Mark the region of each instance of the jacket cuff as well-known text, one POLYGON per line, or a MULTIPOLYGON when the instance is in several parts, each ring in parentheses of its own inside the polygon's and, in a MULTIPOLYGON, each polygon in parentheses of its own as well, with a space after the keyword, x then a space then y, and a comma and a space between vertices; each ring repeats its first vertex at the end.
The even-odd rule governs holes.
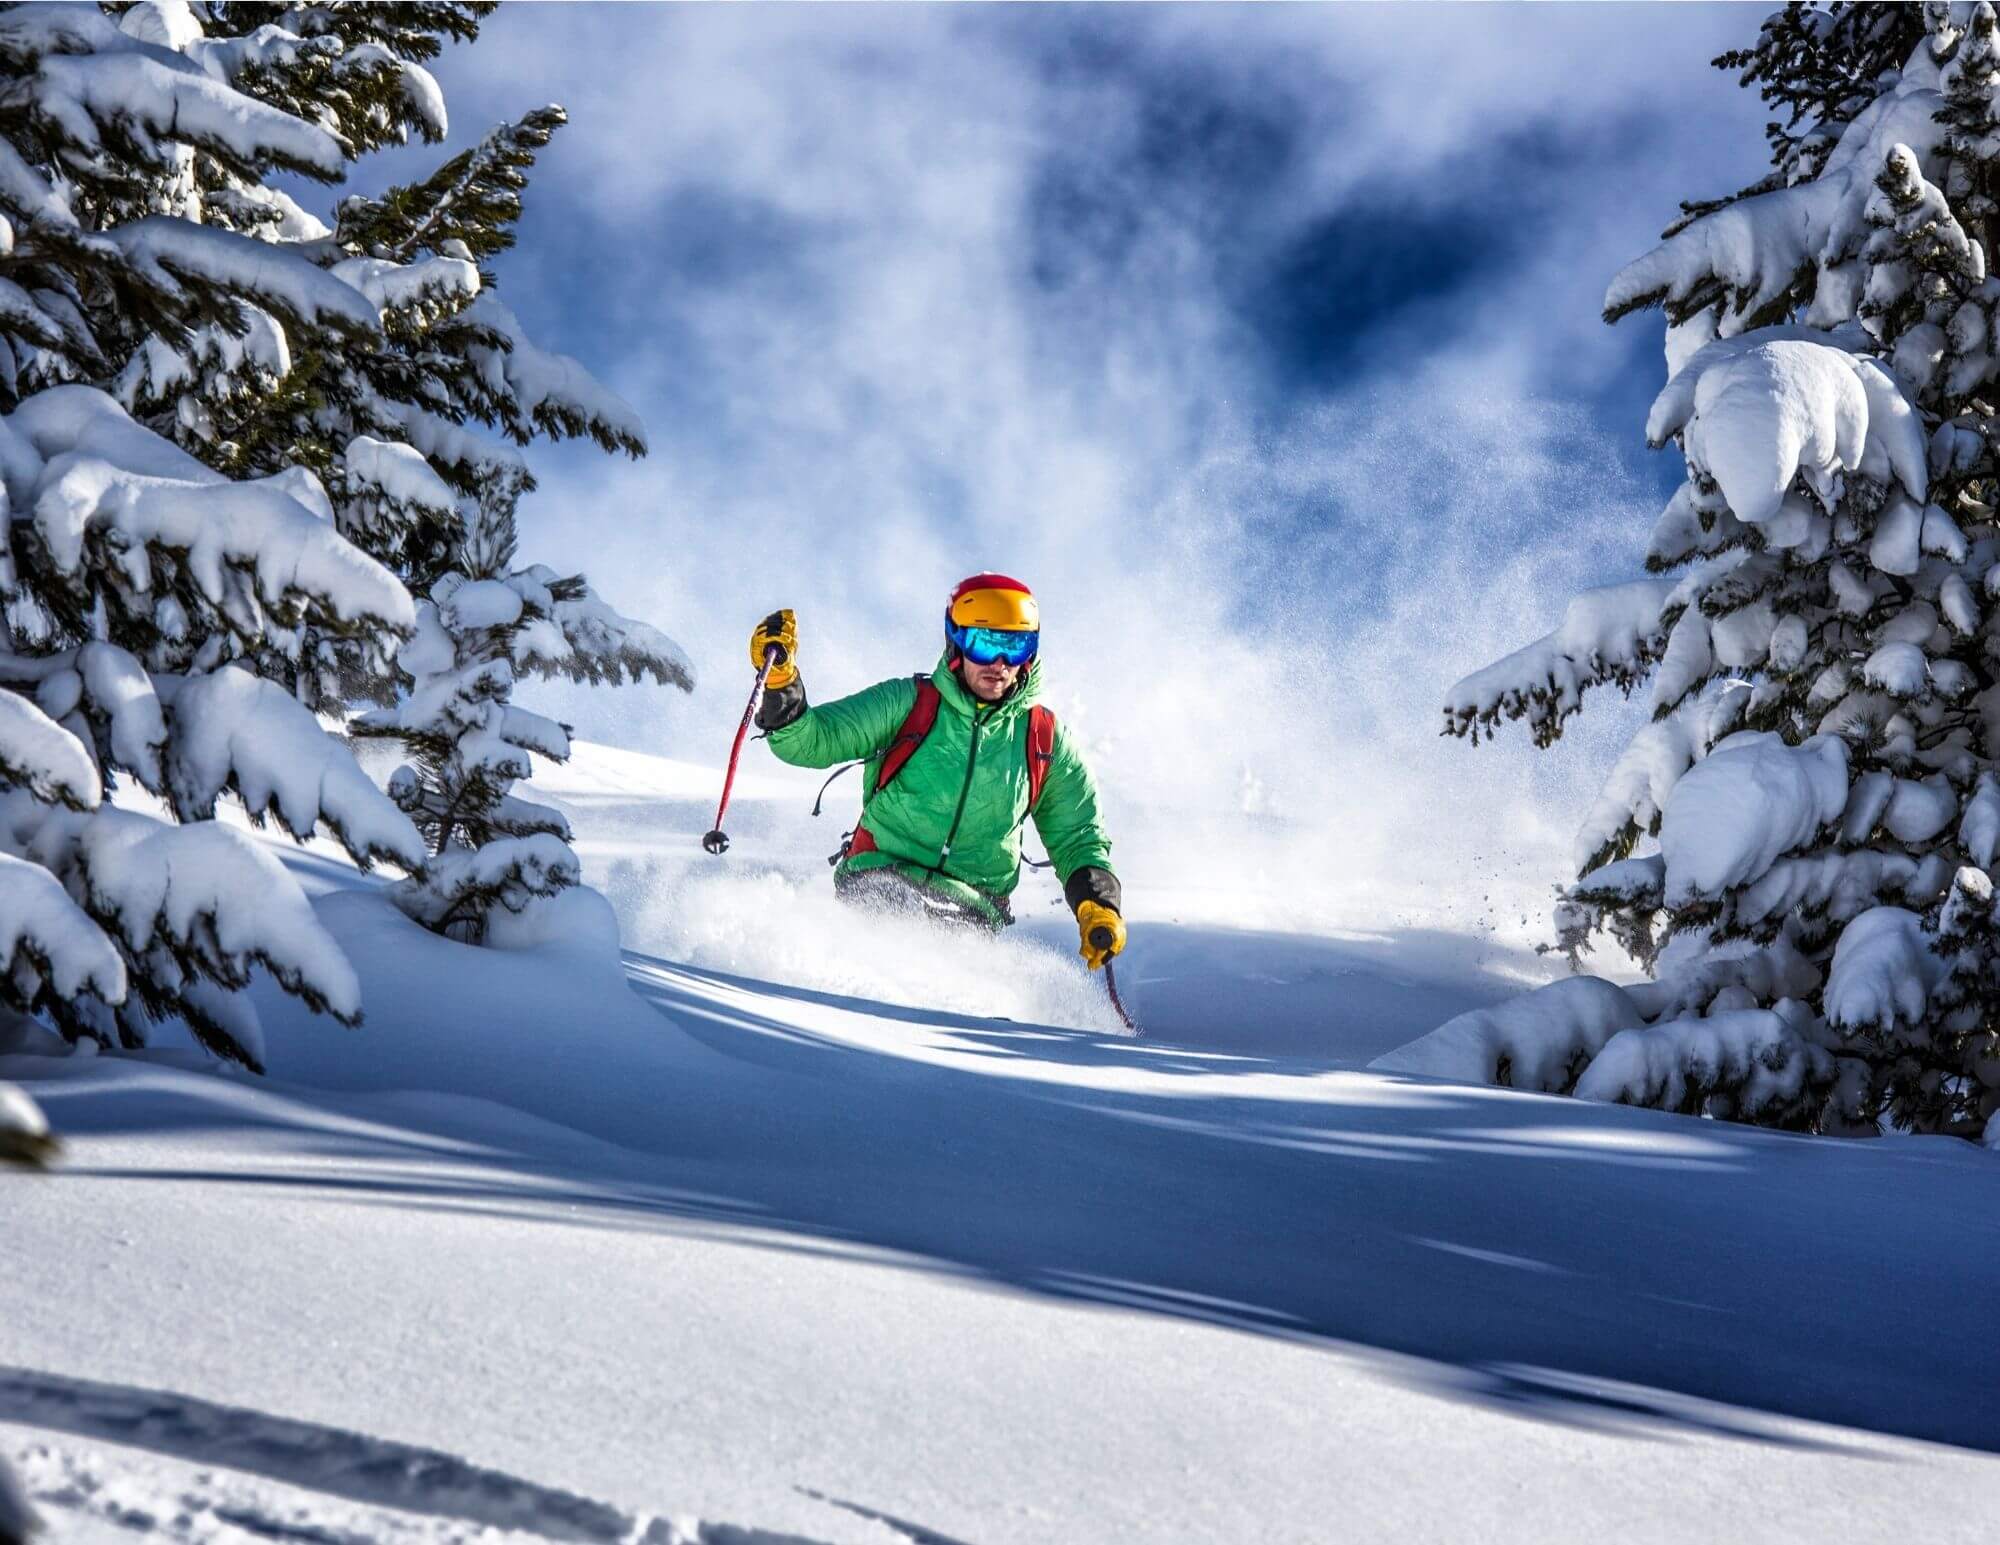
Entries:
POLYGON ((796 676, 791 682, 781 688, 766 691, 756 716, 758 728, 768 733, 786 727, 804 714, 808 706, 801 678, 796 676))
POLYGON ((1086 865, 1074 870, 1064 884, 1064 896, 1074 913, 1084 901, 1094 901, 1122 915, 1122 888, 1118 877, 1109 870, 1094 866, 1086 865))

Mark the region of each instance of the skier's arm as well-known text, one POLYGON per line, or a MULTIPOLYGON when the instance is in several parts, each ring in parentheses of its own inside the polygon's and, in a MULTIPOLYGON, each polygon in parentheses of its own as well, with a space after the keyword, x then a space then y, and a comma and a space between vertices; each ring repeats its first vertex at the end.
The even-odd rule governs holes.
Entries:
POLYGON ((821 768, 866 757, 889 744, 908 715, 915 701, 915 684, 907 676, 886 681, 849 696, 813 708, 807 705, 803 682, 796 676, 782 688, 767 693, 756 717, 774 754, 781 760, 797 766, 821 768))
POLYGON ((1095 782, 1066 731, 1059 727, 1045 784, 1033 819, 1073 911, 1090 901, 1115 913, 1122 910, 1121 885, 1108 863, 1111 845, 1102 828, 1095 782))

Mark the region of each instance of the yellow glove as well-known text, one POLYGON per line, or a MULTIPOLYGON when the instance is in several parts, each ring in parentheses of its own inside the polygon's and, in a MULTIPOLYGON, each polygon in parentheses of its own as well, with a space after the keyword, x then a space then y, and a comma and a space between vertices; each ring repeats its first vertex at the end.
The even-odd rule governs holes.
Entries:
POLYGON ((1081 940, 1080 953, 1091 970, 1099 969, 1124 948, 1126 940, 1126 928, 1119 913, 1093 900, 1085 900, 1077 908, 1077 917, 1081 940))
POLYGON ((797 676, 796 660, 797 644, 796 618, 793 610, 785 609, 773 613, 761 622, 753 632, 750 644, 750 653, 753 665, 760 669, 764 666, 766 651, 775 646, 779 652, 776 663, 772 667, 765 683, 769 689, 781 689, 790 685, 797 676))

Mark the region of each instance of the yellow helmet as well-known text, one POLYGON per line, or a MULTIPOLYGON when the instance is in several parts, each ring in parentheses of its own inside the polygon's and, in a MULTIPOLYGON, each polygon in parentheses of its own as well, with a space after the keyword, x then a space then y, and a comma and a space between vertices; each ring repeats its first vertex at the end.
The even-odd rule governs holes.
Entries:
POLYGON ((961 627, 976 627, 1008 631, 1035 632, 1039 630, 1039 609, 1035 597, 1025 584, 1004 575, 982 572, 963 581, 953 590, 947 609, 946 624, 961 627))
POLYGON ((948 603, 945 621, 946 640, 954 655, 981 665, 997 660, 1023 666, 1037 654, 1039 641, 1039 608, 1029 587, 1004 575, 985 573, 967 578, 956 587, 948 603))

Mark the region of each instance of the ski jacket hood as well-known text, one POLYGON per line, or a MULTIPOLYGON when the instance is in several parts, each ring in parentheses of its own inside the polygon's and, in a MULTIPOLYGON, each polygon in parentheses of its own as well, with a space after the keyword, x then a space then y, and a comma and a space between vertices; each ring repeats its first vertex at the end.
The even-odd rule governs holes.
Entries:
MULTIPOLYGON (((1029 817, 1028 709, 1040 697, 1040 661, 1031 661, 1005 699, 988 705, 971 693, 951 668, 947 649, 929 674, 940 695, 938 720, 887 788, 873 786, 879 758, 894 741, 917 697, 913 677, 894 678, 825 705, 806 707, 802 683, 793 683, 760 714, 772 752, 793 766, 822 767, 866 758, 861 821, 873 845, 841 859, 841 871, 853 874, 887 866, 1001 921, 1020 874, 1022 828, 1029 817)), ((1052 759, 1032 819, 1065 890, 1080 870, 1099 870, 1115 892, 1093 779, 1066 728, 1058 721, 1052 759)))

